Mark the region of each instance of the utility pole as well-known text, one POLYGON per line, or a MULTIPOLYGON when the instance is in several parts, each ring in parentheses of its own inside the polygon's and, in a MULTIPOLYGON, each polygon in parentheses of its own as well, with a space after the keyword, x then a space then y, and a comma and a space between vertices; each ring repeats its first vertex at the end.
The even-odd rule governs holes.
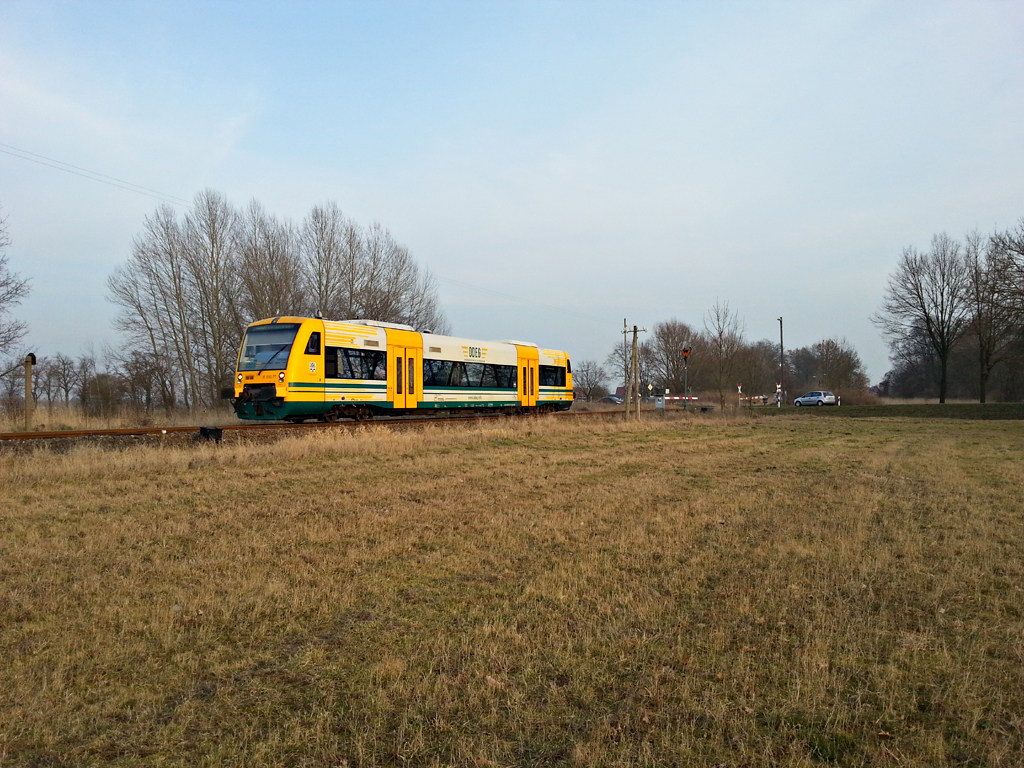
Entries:
POLYGON ((36 358, 33 353, 29 353, 24 360, 25 370, 24 376, 25 390, 25 432, 31 431, 33 406, 32 389, 32 369, 36 362, 36 358))
POLYGON ((780 374, 781 392, 779 400, 778 407, 781 408, 782 401, 785 397, 785 381, 784 377, 785 361, 783 334, 783 318, 779 316, 778 321, 780 325, 780 374))
POLYGON ((631 354, 628 373, 626 378, 627 382, 626 397, 624 398, 625 414, 628 419, 633 398, 636 402, 636 418, 640 420, 641 403, 638 344, 638 333, 648 331, 635 325, 630 332, 624 322, 624 350, 626 342, 625 335, 631 332, 633 337, 631 354))
POLYGON ((687 410, 688 402, 688 358, 691 352, 691 348, 688 343, 681 349, 684 362, 684 410, 687 410))

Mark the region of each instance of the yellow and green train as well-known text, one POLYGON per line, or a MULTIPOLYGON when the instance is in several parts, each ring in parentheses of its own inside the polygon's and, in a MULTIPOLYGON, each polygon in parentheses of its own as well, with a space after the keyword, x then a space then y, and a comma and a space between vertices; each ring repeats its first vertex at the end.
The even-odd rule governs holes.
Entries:
POLYGON ((378 415, 400 415, 440 410, 467 410, 479 412, 533 412, 569 409, 572 402, 572 373, 568 353, 518 341, 486 342, 416 331, 411 326, 365 320, 329 321, 318 318, 278 317, 254 322, 247 329, 239 352, 232 403, 241 419, 302 421, 312 419, 334 421, 343 418, 365 419, 378 415))

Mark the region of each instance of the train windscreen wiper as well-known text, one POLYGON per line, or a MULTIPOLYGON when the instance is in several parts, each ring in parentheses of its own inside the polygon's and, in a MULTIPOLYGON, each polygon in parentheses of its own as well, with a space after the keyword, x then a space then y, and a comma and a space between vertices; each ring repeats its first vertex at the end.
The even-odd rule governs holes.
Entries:
POLYGON ((267 367, 275 360, 279 353, 290 347, 292 345, 292 341, 287 343, 279 346, 264 365, 264 366, 257 371, 257 375, 265 371, 267 367))

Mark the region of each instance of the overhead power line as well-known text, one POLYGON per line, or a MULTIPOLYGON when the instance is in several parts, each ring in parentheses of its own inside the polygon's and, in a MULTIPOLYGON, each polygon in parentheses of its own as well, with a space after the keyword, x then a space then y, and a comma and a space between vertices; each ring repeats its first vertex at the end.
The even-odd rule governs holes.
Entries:
POLYGON ((191 202, 182 198, 164 193, 120 179, 6 144, 0 142, 0 152, 12 156, 69 173, 75 175, 159 200, 175 205, 190 206, 191 202))
MULTIPOLYGON (((142 186, 134 183, 3 143, 0 143, 0 152, 21 159, 32 162, 105 184, 166 202, 173 205, 184 206, 191 206, 191 201, 142 186)), ((497 296, 519 303, 561 313, 594 322, 604 323, 602 319, 572 311, 565 308, 536 302, 438 275, 434 275, 440 280, 474 290, 497 296)))

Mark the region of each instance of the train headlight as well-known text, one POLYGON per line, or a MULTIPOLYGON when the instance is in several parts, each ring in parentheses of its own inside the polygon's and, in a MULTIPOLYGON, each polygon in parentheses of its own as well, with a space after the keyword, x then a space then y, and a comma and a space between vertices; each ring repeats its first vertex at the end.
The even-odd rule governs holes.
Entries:
POLYGON ((278 376, 279 382, 284 382, 285 376, 285 372, 281 371, 278 376))
POLYGON ((240 372, 237 376, 237 382, 240 383, 241 383, 243 379, 243 376, 240 372))

